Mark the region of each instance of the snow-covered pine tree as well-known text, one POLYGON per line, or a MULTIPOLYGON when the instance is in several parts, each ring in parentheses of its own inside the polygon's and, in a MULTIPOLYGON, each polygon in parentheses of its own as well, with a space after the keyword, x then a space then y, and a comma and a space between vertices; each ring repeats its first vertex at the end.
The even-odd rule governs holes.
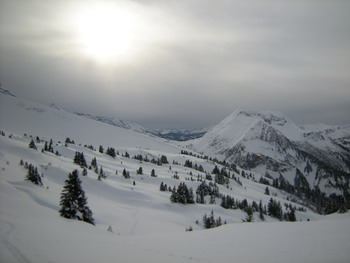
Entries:
POLYGON ((87 199, 83 190, 81 186, 81 182, 78 176, 78 172, 79 171, 75 170, 71 173, 69 173, 68 178, 65 183, 61 196, 60 204, 61 208, 59 212, 61 216, 70 219, 74 219, 81 220, 94 225, 94 220, 92 214, 92 212, 87 205, 87 199))

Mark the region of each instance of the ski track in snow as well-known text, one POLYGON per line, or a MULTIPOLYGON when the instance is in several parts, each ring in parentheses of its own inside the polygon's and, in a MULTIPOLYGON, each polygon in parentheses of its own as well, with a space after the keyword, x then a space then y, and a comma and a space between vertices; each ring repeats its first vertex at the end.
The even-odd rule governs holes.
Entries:
POLYGON ((22 252, 15 246, 9 241, 9 236, 14 232, 15 228, 12 224, 6 221, 2 220, 0 220, 0 226, 1 224, 0 231, 1 235, 0 236, 1 238, 1 242, 6 248, 13 256, 15 259, 16 257, 17 262, 30 263, 30 262, 22 252))
POLYGON ((130 230, 130 235, 133 235, 136 228, 138 224, 138 220, 137 215, 139 212, 139 208, 136 208, 135 211, 132 216, 134 220, 135 221, 133 226, 132 227, 131 232, 130 230))

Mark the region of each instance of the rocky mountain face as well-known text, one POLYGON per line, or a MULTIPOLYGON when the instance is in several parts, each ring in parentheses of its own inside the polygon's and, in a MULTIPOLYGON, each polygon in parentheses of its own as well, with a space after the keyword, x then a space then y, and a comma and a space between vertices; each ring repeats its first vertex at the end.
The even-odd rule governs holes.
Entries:
POLYGON ((311 125, 299 127, 283 114, 274 112, 261 112, 242 110, 237 110, 207 132, 202 138, 192 141, 189 147, 196 150, 230 163, 234 163, 243 168, 266 175, 262 177, 271 178, 275 184, 283 182, 293 187, 293 191, 305 187, 304 195, 313 194, 317 190, 328 196, 332 194, 337 195, 348 195, 350 174, 350 125, 341 126, 311 125))

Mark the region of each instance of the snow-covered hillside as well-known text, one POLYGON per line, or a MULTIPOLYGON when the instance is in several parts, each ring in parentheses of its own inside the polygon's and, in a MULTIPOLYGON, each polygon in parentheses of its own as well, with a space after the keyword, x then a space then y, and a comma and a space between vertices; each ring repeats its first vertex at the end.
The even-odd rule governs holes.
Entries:
POLYGON ((151 148, 157 150, 161 150, 169 152, 179 152, 178 147, 165 143, 163 139, 157 138, 153 138, 149 136, 104 123, 81 116, 67 112, 62 110, 23 99, 10 96, 0 93, 0 123, 3 130, 7 130, 13 133, 20 134, 32 134, 41 137, 50 137, 63 141, 68 137, 74 138, 77 143, 92 144, 96 145, 119 147, 136 147, 151 148))
POLYGON ((0 93, 1 104, 0 131, 0 262, 132 262, 214 262, 331 262, 346 262, 348 258, 350 226, 349 214, 326 216, 316 214, 301 204, 301 200, 269 185, 270 196, 266 194, 266 185, 257 183, 261 175, 237 168, 219 164, 199 154, 188 152, 178 146, 170 144, 158 138, 154 138, 66 112, 62 110, 0 93), (95 226, 77 220, 65 219, 59 215, 61 193, 68 175, 76 168, 95 220, 95 226), (204 194, 204 203, 190 204, 178 204, 170 201, 171 191, 160 191, 161 182, 172 189, 182 183, 193 189, 196 199, 200 199, 196 191, 206 178, 206 184, 211 184, 217 195, 204 194), (294 210, 297 222, 282 222, 267 212, 271 199, 280 204, 282 220, 294 210), (43 186, 36 185, 25 179, 27 172, 25 163, 34 165, 42 177, 43 186), (208 230, 204 230, 203 216, 212 213, 226 225, 208 230), (83 175, 84 169, 72 161, 77 152, 84 154, 88 167, 96 157, 96 168, 86 169, 87 175, 83 175), (236 203, 230 210, 222 206, 222 197, 233 196, 236 203), (114 147, 117 152, 115 157, 106 154, 106 149, 114 147), (241 223, 248 217, 248 209, 255 223, 241 223), (51 139, 53 151, 43 150, 51 139), (28 148, 32 139, 37 149, 28 148), (261 209, 255 210, 254 203, 258 205, 261 199, 261 209), (66 143, 68 137, 76 143, 66 143), (129 172, 129 177, 122 174, 124 170, 129 172), (103 169, 104 178, 98 180, 103 169), (100 144, 104 149, 103 153, 99 151, 100 144), (137 173, 141 166, 143 173, 137 173), (216 167, 221 174, 214 172, 216 167), (194 231, 185 232, 186 228, 194 231))
POLYGON ((330 193, 343 194, 349 191, 350 167, 350 151, 349 147, 350 125, 333 127, 322 125, 306 126, 301 128, 294 124, 291 120, 280 113, 248 111, 238 109, 206 133, 204 137, 190 142, 190 148, 230 163, 235 163, 244 168, 263 174, 267 174, 280 180, 286 180, 295 187, 295 181, 297 177, 303 178, 304 186, 313 189, 319 189, 329 195, 330 193))

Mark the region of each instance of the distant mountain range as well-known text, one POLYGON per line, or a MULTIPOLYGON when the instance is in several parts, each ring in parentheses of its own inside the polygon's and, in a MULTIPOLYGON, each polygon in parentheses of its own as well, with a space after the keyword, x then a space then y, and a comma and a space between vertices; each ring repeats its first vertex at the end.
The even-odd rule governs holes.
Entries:
POLYGON ((116 118, 112 117, 108 117, 99 115, 95 115, 83 113, 75 112, 75 114, 101 122, 114 126, 130 130, 136 132, 150 135, 160 137, 164 139, 178 141, 186 141, 199 138, 203 136, 207 131, 208 129, 204 128, 180 129, 182 128, 159 129, 148 129, 136 123, 130 122, 116 118))
POLYGON ((118 119, 118 118, 102 116, 100 115, 95 115, 84 113, 75 112, 75 114, 81 116, 91 119, 108 124, 114 126, 121 128, 127 129, 135 132, 142 133, 148 133, 147 129, 138 124, 122 120, 118 119))

